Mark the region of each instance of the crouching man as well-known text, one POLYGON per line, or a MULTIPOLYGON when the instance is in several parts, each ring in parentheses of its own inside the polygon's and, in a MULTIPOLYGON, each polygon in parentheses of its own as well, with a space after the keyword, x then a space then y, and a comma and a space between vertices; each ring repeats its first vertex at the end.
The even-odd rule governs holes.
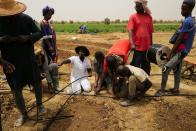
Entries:
POLYGON ((107 76, 108 85, 108 89, 110 94, 114 97, 116 97, 113 90, 114 90, 114 86, 116 75, 116 70, 119 65, 123 65, 127 62, 128 58, 128 56, 130 49, 130 43, 128 39, 124 39, 117 41, 109 50, 104 60, 103 66, 103 70, 101 76, 99 85, 98 85, 96 90, 96 94, 98 94, 101 89, 101 87, 103 83, 107 76))
POLYGON ((121 106, 128 106, 132 105, 132 101, 135 100, 133 99, 139 96, 143 96, 145 93, 152 85, 151 80, 150 82, 149 77, 145 71, 137 67, 136 67, 129 65, 120 65, 117 69, 117 78, 114 90, 115 95, 120 98, 121 98, 120 103, 121 106))
POLYGON ((48 88, 51 93, 57 93, 61 91, 63 89, 59 87, 59 79, 58 64, 54 63, 50 62, 52 63, 49 63, 46 55, 44 54, 39 54, 38 56, 37 54, 38 65, 41 73, 41 77, 43 78, 47 77, 46 78, 48 84, 48 88))

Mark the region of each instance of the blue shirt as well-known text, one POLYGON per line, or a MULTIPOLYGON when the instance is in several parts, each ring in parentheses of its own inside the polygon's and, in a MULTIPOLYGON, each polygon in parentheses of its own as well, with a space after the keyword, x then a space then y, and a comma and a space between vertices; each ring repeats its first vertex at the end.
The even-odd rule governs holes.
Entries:
MULTIPOLYGON (((56 55, 56 46, 55 39, 53 38, 48 38, 48 40, 47 38, 48 41, 47 42, 44 38, 42 42, 42 47, 45 51, 48 58, 48 62, 50 62, 52 58, 53 60, 56 55), (50 51, 49 48, 48 43, 47 43, 49 40, 50 44, 50 45, 53 49, 53 51, 50 51)), ((42 20, 42 22, 40 24, 41 30, 44 36, 50 36, 48 35, 54 36, 52 29, 48 21, 44 20, 42 20)))
POLYGON ((182 25, 180 29, 179 30, 180 33, 186 33, 188 37, 187 38, 184 44, 185 44, 185 50, 184 48, 183 52, 188 54, 190 51, 192 47, 195 35, 195 25, 194 27, 195 22, 193 17, 191 16, 187 16, 189 17, 186 17, 184 21, 183 20, 182 25))
POLYGON ((41 30, 44 35, 53 35, 52 30, 48 21, 44 21, 44 19, 40 24, 41 30))

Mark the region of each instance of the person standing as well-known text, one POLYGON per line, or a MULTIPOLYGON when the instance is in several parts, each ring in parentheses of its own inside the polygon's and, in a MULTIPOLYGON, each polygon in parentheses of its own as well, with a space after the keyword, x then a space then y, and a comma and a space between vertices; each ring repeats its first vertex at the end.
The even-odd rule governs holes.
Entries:
POLYGON ((51 20, 49 21, 51 28, 52 32, 52 36, 53 40, 52 38, 54 44, 55 56, 54 61, 53 59, 54 63, 57 63, 58 59, 57 45, 56 41, 56 37, 55 24, 53 20, 51 20))
POLYGON ((177 41, 171 42, 173 43, 173 47, 171 51, 169 57, 168 55, 168 60, 169 60, 162 69, 162 79, 161 86, 160 90, 157 91, 155 95, 157 96, 161 96, 164 95, 167 82, 169 73, 173 68, 174 74, 174 89, 173 87, 170 91, 174 94, 179 94, 180 81, 181 77, 182 60, 187 56, 190 51, 192 47, 195 35, 195 20, 192 16, 192 10, 194 9, 195 5, 195 0, 184 0, 181 7, 181 13, 185 18, 185 19, 182 23, 181 27, 178 29, 177 33, 179 34, 176 40, 177 41))
POLYGON ((42 103, 42 94, 40 74, 34 52, 34 43, 42 37, 42 33, 36 25, 33 19, 29 16, 23 13, 26 9, 26 5, 22 3, 18 2, 14 0, 1 0, 0 3, 0 49, 1 51, 0 64, 3 68, 5 74, 9 85, 13 94, 16 104, 16 105, 19 110, 21 114, 17 120, 14 126, 21 126, 28 118, 27 112, 25 106, 25 102, 22 93, 23 87, 27 85, 31 85, 34 87, 36 99, 36 103, 38 107, 40 113, 45 113, 46 111, 42 103))
POLYGON ((54 9, 48 6, 46 6, 42 11, 44 18, 41 22, 40 24, 41 30, 44 35, 42 39, 43 39, 42 42, 42 47, 44 51, 44 52, 46 55, 49 63, 54 63, 56 59, 56 35, 53 33, 55 33, 52 26, 51 25, 49 21, 54 13, 54 9))
POLYGON ((54 9, 48 6, 46 6, 42 11, 44 18, 41 22, 40 24, 41 30, 44 35, 42 39, 42 48, 44 56, 43 69, 46 74, 46 78, 48 83, 48 89, 52 92, 60 91, 62 89, 60 88, 59 87, 59 78, 58 73, 57 56, 56 38, 56 32, 55 34, 54 26, 52 21, 49 21, 54 13, 54 9))
POLYGON ((129 35, 129 39, 131 44, 131 49, 134 50, 133 61, 132 59, 131 65, 141 68, 148 74, 150 74, 150 69, 151 69, 149 60, 148 62, 146 58, 146 53, 152 43, 152 34, 154 30, 153 27, 153 22, 149 8, 147 6, 147 0, 135 0, 135 7, 136 13, 132 14, 129 19, 127 27, 129 35))

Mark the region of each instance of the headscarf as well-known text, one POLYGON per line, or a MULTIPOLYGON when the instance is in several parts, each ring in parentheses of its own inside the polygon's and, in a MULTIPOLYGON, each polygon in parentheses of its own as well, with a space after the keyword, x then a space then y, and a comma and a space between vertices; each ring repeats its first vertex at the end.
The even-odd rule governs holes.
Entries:
POLYGON ((46 6, 46 7, 42 9, 43 16, 45 16, 51 11, 53 16, 54 12, 54 9, 48 6, 46 6))
POLYGON ((150 9, 147 7, 148 0, 147 2, 147 0, 134 0, 134 2, 136 2, 141 3, 144 9, 144 12, 150 15, 151 13, 150 9))
POLYGON ((188 4, 194 8, 195 6, 195 0, 184 0, 183 3, 187 3, 188 4))

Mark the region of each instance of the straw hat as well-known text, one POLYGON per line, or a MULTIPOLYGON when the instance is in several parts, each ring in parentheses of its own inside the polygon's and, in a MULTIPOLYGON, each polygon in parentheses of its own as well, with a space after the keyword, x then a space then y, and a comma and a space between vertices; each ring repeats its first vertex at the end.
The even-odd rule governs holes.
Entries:
POLYGON ((24 12, 26 9, 26 5, 22 3, 18 2, 14 0, 0 0, 0 16, 9 16, 18 14, 24 12))

